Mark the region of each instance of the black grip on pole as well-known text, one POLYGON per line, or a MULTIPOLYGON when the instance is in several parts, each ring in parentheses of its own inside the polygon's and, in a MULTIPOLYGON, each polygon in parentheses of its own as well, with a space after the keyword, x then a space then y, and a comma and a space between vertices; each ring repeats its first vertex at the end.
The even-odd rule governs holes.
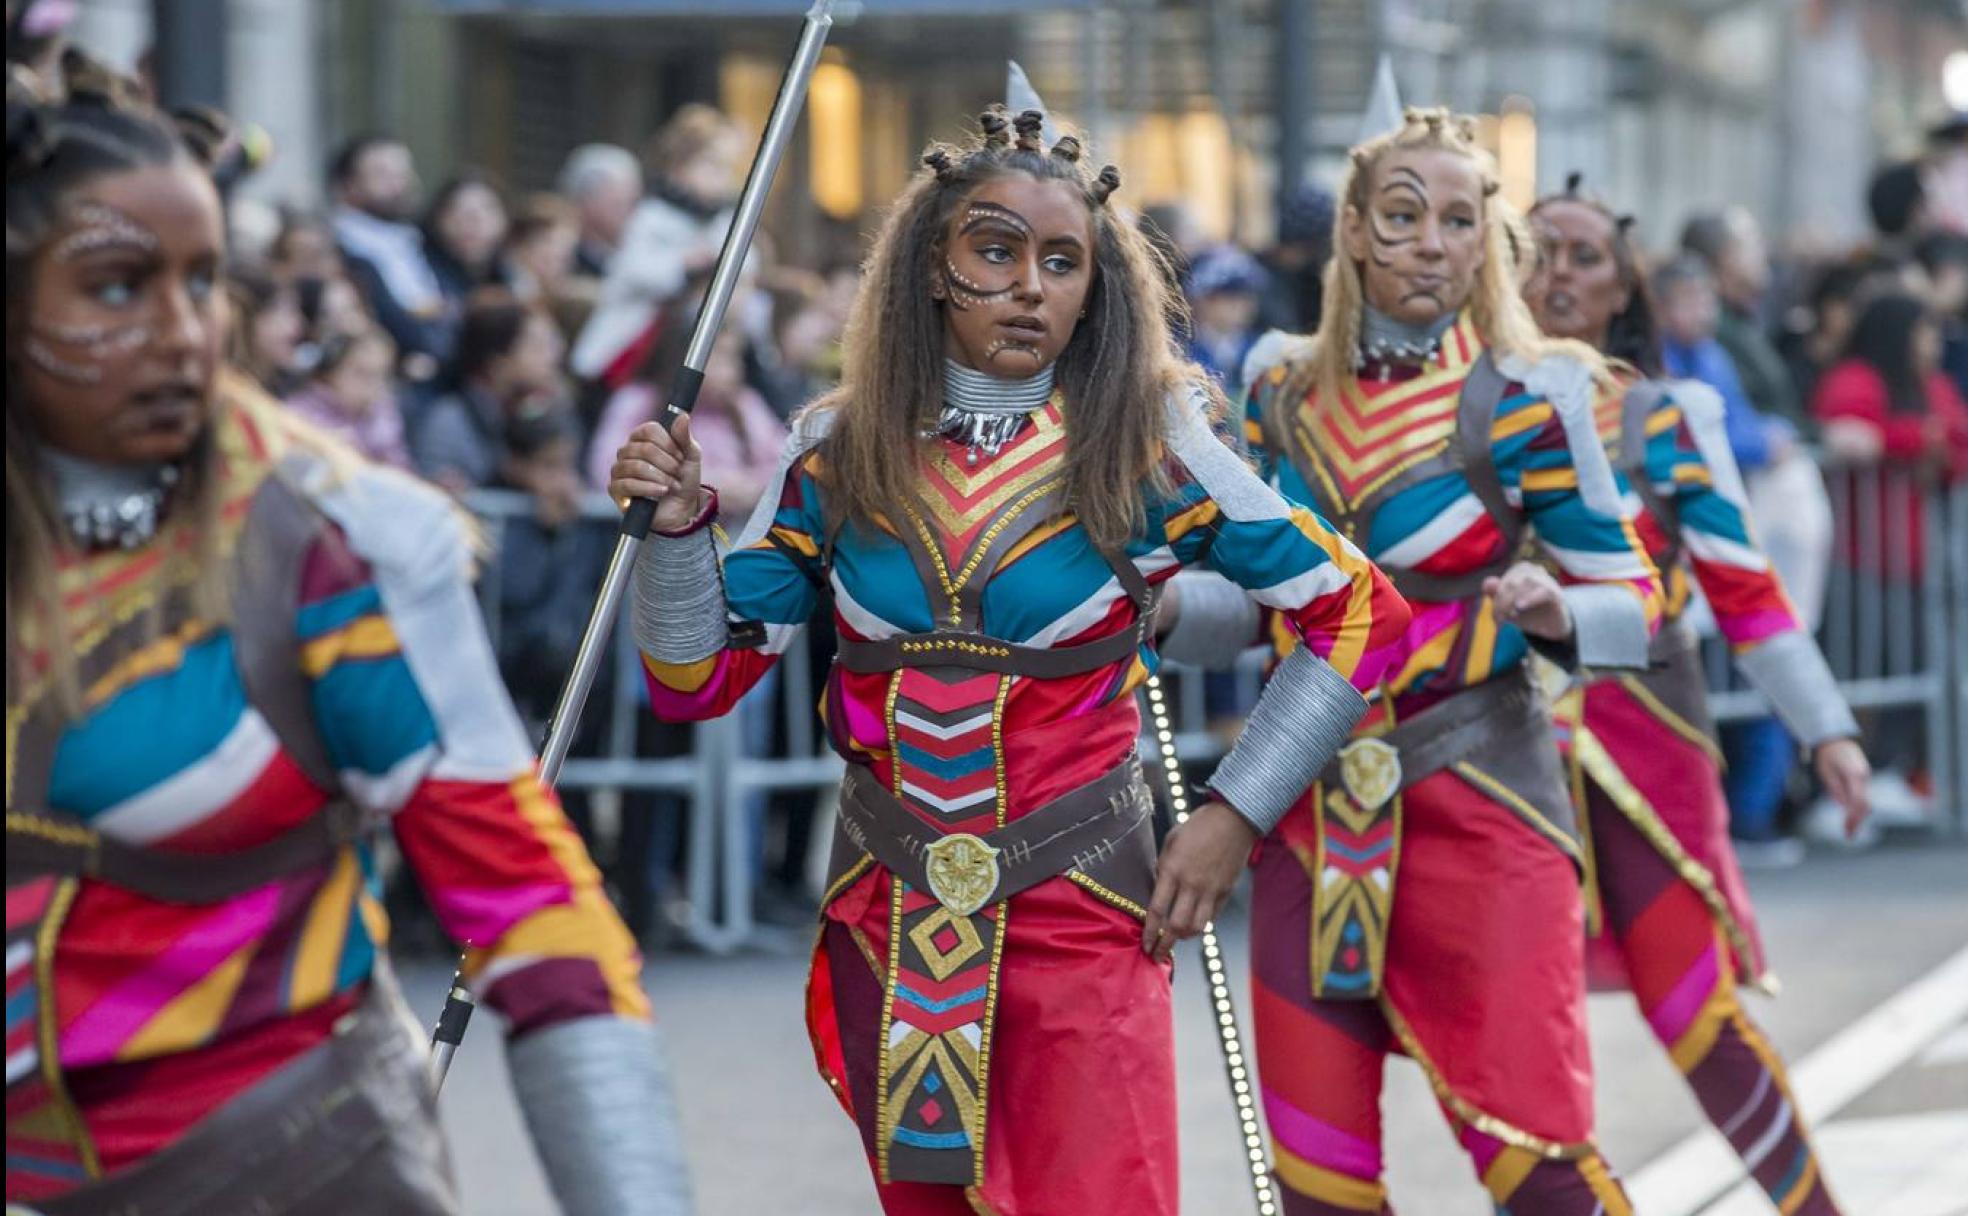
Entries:
MULTIPOLYGON (((693 411, 704 379, 703 372, 685 365, 677 371, 669 404, 658 420, 668 429, 673 429, 677 418, 693 411)), ((620 522, 619 534, 640 540, 648 534, 653 523, 657 502, 651 499, 635 499, 630 501, 620 522)))
POLYGON ((433 1034, 433 1042, 447 1044, 456 1047, 461 1044, 475 1005, 474 999, 459 979, 455 978, 433 1034))

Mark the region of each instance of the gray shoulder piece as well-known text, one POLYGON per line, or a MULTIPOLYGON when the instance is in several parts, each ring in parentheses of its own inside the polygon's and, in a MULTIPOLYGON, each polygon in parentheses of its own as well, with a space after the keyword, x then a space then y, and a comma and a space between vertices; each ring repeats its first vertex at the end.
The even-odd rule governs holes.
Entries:
POLYGON ((1727 437, 1724 403, 1719 393, 1707 384, 1690 380, 1670 382, 1668 389, 1672 402, 1679 406, 1716 491, 1744 512, 1748 511, 1747 492, 1727 437))
POLYGON ((1211 430, 1206 413, 1207 394, 1199 387, 1187 392, 1172 393, 1166 404, 1166 430, 1169 453, 1182 463, 1228 519, 1245 522, 1287 518, 1289 505, 1211 430))
MULTIPOLYGON (((1645 670, 1649 664, 1649 637, 1643 605, 1629 586, 1606 583, 1588 583, 1565 586, 1560 592, 1572 615, 1574 629, 1571 650, 1577 665, 1597 669, 1645 670)), ((1539 645, 1540 652, 1554 658, 1552 650, 1539 645)))
POLYGON ((1506 377, 1523 385, 1525 389, 1550 404, 1564 429, 1572 461, 1578 477, 1580 494, 1588 507, 1608 517, 1621 518, 1626 514, 1603 446, 1599 439, 1593 413, 1594 384, 1590 368, 1578 360, 1564 355, 1547 356, 1534 361, 1505 354, 1497 359, 1498 368, 1506 377))
POLYGON ((1265 332, 1246 354, 1240 373, 1242 385, 1249 387, 1275 367, 1309 355, 1316 343, 1313 337, 1275 329, 1265 332))
POLYGON ((777 511, 790 472, 799 459, 819 445, 830 431, 835 420, 835 411, 809 408, 796 416, 773 476, 746 526, 733 543, 733 548, 740 549, 753 545, 766 534, 777 511))

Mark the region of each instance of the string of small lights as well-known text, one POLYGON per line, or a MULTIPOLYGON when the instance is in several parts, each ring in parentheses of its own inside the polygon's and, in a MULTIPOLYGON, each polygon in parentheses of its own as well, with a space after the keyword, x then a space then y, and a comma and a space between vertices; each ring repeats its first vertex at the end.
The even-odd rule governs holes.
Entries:
MULTIPOLYGON (((1264 1137, 1258 1120, 1250 1062, 1246 1056, 1221 947, 1212 922, 1201 935, 1202 957, 1208 981, 1209 996, 1240 1129, 1243 1135, 1257 1212, 1262 1216, 1277 1216, 1281 1209, 1270 1170, 1264 1137)), ((1173 819, 1178 826, 1190 816, 1189 799, 1177 756, 1170 713, 1159 677, 1149 677, 1145 687, 1153 731, 1169 795, 1173 819)))

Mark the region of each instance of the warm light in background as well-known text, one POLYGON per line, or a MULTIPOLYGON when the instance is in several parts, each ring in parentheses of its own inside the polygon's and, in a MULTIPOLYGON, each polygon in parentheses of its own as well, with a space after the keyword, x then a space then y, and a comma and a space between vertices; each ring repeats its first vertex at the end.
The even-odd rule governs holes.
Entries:
POLYGON ((1214 241, 1228 240, 1233 230, 1234 176, 1233 149, 1227 123, 1217 111, 1204 109, 1189 112, 1176 121, 1176 139, 1182 198, 1191 208, 1202 230, 1214 241))
POLYGON ((783 64, 757 56, 733 55, 724 59, 719 66, 719 107, 755 137, 767 123, 783 69, 783 64))
POLYGON ((1536 199, 1537 163, 1537 128, 1533 105, 1526 97, 1514 96, 1504 99, 1496 125, 1496 150, 1502 196, 1520 211, 1527 211, 1536 199))
POLYGON ((1946 56, 1942 66, 1942 91, 1944 99, 1949 108, 1956 111, 1968 111, 1968 50, 1958 50, 1946 56))
POLYGON ((862 85, 854 71, 841 62, 822 62, 813 72, 807 104, 810 136, 810 191, 817 205, 830 216, 841 219, 857 216, 863 207, 862 136, 862 85))

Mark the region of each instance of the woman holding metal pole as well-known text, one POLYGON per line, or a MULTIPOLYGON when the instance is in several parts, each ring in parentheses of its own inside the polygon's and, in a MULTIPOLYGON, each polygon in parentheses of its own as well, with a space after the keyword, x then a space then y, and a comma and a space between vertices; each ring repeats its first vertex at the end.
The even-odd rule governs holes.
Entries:
MULTIPOLYGON (((1250 437, 1285 496, 1315 504, 1384 567, 1415 612, 1358 735, 1317 775, 1257 853, 1252 913, 1253 1003, 1260 1078, 1287 1214, 1385 1213, 1379 1102, 1385 1056, 1397 1050, 1419 1062, 1495 1204, 1516 1214, 1628 1213, 1628 1204, 1593 1143, 1578 883, 1582 859, 1544 701, 1524 668, 1534 647, 1569 665, 1643 666, 1659 597, 1654 569, 1629 526, 1590 420, 1597 357, 1585 346, 1558 347, 1539 336, 1512 278, 1508 215, 1470 117, 1409 109, 1394 130, 1355 147, 1341 194, 1321 332, 1311 338, 1266 338, 1250 358, 1250 437), (1558 577, 1518 558, 1531 536, 1554 561, 1558 577)), ((1186 589, 1177 632, 1200 627, 1210 605, 1186 589)))
POLYGON ((717 512, 684 423, 642 426, 619 454, 610 488, 620 498, 657 499, 656 522, 634 569, 634 621, 656 713, 684 721, 726 713, 817 611, 831 609, 842 643, 822 707, 836 750, 848 761, 834 859, 808 992, 808 1024, 821 1074, 859 1127, 885 1211, 1176 1211, 1175 1090, 1168 961, 1175 939, 1196 935, 1226 897, 1249 850, 1350 730, 1406 621, 1405 607, 1376 569, 1314 516, 1269 492, 1211 430, 1212 399, 1170 344, 1166 292, 1138 235, 1108 207, 1119 174, 1087 170, 1074 136, 1047 143, 1038 112, 983 114, 981 139, 932 149, 880 232, 850 330, 843 386, 802 414, 765 502, 723 558, 707 525, 717 512), (1202 806, 1155 858, 1148 795, 1133 751, 1141 722, 1132 693, 1156 668, 1153 631, 1159 587, 1185 563, 1213 567, 1280 612, 1307 649, 1280 671, 1202 806))
POLYGON ((1635 524, 1665 579, 1666 611, 1647 672, 1607 674, 1566 692, 1557 705, 1558 737, 1570 756, 1577 810, 1588 848, 1593 968, 1631 989, 1650 1025, 1703 1106, 1780 1212, 1837 1216, 1833 1200, 1776 1052, 1745 1012, 1737 984, 1774 991, 1733 847, 1698 640, 1681 615, 1698 583, 1743 675, 1768 697, 1787 729, 1811 752, 1815 769, 1855 830, 1865 817, 1868 765, 1851 712, 1750 525, 1748 499, 1725 433, 1721 398, 1705 384, 1662 381, 1654 311, 1629 232, 1632 222, 1581 191, 1575 176, 1564 192, 1542 199, 1530 213, 1540 255, 1525 294, 1545 333, 1587 342, 1608 356, 1614 377, 1595 407, 1600 438, 1644 505, 1635 524))
POLYGON ((499 682, 470 588, 470 525, 440 493, 362 461, 222 366, 224 233, 219 199, 193 145, 114 77, 77 62, 59 99, 10 79, 7 120, 7 1203, 43 1213, 451 1213, 460 1210, 425 1052, 388 969, 369 831, 386 824, 448 931, 471 944, 464 975, 509 1025, 507 1064, 558 1200, 570 1214, 681 1213, 690 1208, 678 1128, 633 946, 579 841, 535 776, 532 752, 499 682))

